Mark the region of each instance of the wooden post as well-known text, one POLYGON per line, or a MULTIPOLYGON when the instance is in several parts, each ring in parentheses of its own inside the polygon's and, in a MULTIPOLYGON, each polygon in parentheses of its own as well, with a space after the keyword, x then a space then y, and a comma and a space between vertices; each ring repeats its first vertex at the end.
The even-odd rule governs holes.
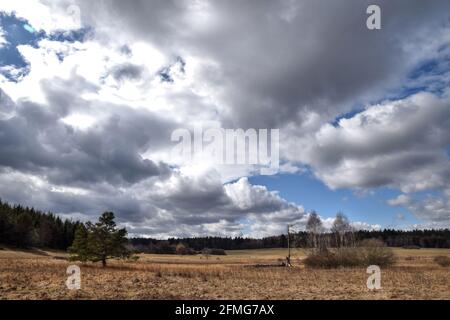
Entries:
POLYGON ((287 238, 288 252, 288 256, 286 258, 286 265, 287 267, 291 267, 291 257, 290 240, 290 226, 288 223, 287 230, 287 238))
POLYGON ((288 252, 288 257, 290 261, 290 254, 291 256, 290 251, 290 225, 288 225, 287 228, 287 232, 288 238, 287 236, 288 252))

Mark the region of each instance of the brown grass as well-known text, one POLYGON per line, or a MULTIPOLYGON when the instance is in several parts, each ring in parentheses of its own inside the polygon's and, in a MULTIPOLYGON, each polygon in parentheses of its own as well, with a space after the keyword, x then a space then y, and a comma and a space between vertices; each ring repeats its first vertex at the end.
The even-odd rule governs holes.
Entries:
POLYGON ((449 267, 450 265, 450 257, 444 256, 436 256, 434 259, 434 261, 438 264, 443 267, 449 267))
POLYGON ((293 268, 275 267, 256 267, 260 265, 276 265, 278 259, 286 255, 286 249, 264 250, 232 251, 225 256, 217 257, 158 255, 141 255, 139 260, 131 262, 119 261, 111 261, 106 269, 96 264, 80 264, 82 275, 82 289, 77 291, 68 290, 65 285, 67 267, 71 263, 63 259, 66 255, 60 252, 49 252, 37 251, 33 252, 4 250, 0 250, 0 298, 5 299, 450 299, 450 269, 440 267, 433 261, 436 256, 450 256, 450 250, 412 250, 396 249, 397 262, 394 266, 382 269, 382 289, 372 292, 366 288, 367 275, 365 268, 345 268, 329 270, 320 270, 305 268, 302 262, 305 257, 304 252, 300 250, 294 251, 293 268))

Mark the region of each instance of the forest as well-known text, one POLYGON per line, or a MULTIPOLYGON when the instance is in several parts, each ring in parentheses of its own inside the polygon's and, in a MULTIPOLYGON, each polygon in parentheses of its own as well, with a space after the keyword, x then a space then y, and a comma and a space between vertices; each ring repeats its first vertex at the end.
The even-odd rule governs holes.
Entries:
POLYGON ((80 223, 80 222, 64 219, 64 220, 52 213, 45 213, 41 211, 19 205, 11 205, 0 200, 0 244, 24 248, 34 247, 39 248, 48 248, 65 250, 73 243, 75 231, 80 223))
MULTIPOLYGON (((200 251, 206 248, 214 248, 228 250, 241 250, 271 248, 287 248, 288 244, 288 238, 286 234, 258 239, 241 237, 209 237, 179 238, 172 238, 165 240, 161 240, 145 238, 131 238, 130 241, 135 249, 142 252, 155 253, 164 253, 168 254, 176 252, 176 246, 180 243, 196 251, 200 251)), ((382 240, 388 247, 421 248, 450 248, 450 230, 446 229, 438 230, 413 230, 409 231, 399 230, 385 229, 378 231, 355 231, 354 236, 356 241, 361 241, 367 239, 377 239, 382 240)), ((290 235, 291 247, 307 247, 308 232, 299 232, 290 235)), ((332 235, 328 233, 332 247, 335 246, 332 235)))

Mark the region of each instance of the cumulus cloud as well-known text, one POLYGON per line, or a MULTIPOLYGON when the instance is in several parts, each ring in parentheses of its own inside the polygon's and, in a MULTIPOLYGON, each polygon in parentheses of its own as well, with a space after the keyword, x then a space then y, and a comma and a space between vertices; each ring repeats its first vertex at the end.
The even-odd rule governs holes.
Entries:
POLYGON ((75 1, 59 1, 57 2, 45 0, 28 0, 18 2, 6 1, 1 4, 1 11, 10 14, 14 14, 18 17, 28 20, 32 28, 36 30, 42 30, 48 33, 78 29, 82 26, 80 16, 77 9, 75 1))
POLYGON ((300 160, 310 164, 319 178, 332 188, 368 188, 388 185, 399 188, 405 192, 412 192, 447 186, 450 175, 450 165, 446 152, 450 145, 450 100, 447 96, 441 98, 429 93, 420 93, 404 99, 392 101, 370 106, 362 112, 348 119, 341 119, 337 125, 327 124, 307 139, 303 140, 302 151, 298 156, 300 160))
POLYGON ((130 233, 136 235, 151 235, 157 237, 207 235, 235 236, 245 233, 257 236, 265 236, 281 233, 285 228, 287 223, 293 223, 304 218, 304 209, 300 206, 288 202, 262 186, 252 186, 245 177, 233 183, 223 185, 216 172, 200 177, 189 177, 178 173, 162 178, 153 177, 125 189, 119 189, 104 183, 98 183, 88 188, 79 188, 62 185, 56 186, 38 175, 25 174, 9 169, 3 169, 0 173, 0 181, 5 187, 2 191, 2 196, 16 203, 25 203, 47 210, 53 210, 66 216, 71 216, 83 220, 94 219, 101 211, 112 210, 118 213, 118 221, 129 229, 130 233), (247 232, 248 224, 243 223, 247 218, 250 222, 251 233, 247 232))
POLYGON ((382 230, 381 225, 377 224, 370 224, 366 222, 352 222, 351 225, 354 229, 355 230, 366 230, 373 231, 382 230))
MULTIPOLYGON (((23 100, 14 107, 14 116, 1 120, 0 131, 1 150, 0 162, 2 166, 24 171, 43 174, 54 183, 69 183, 74 184, 83 183, 109 182, 118 185, 125 183, 133 183, 151 176, 166 174, 169 170, 166 165, 143 158, 140 154, 152 146, 151 142, 160 140, 162 134, 169 135, 171 123, 148 111, 130 111, 127 107, 111 105, 104 106, 109 114, 103 119, 99 119, 95 126, 86 130, 79 130, 68 125, 60 120, 69 114, 71 108, 78 108, 76 98, 68 96, 66 91, 58 87, 58 83, 52 83, 45 88, 46 96, 52 102, 50 107, 23 100)), ((88 102, 82 108, 89 108, 88 102)), ((59 83, 63 88, 65 83, 59 83)), ((68 82, 73 85, 76 81, 68 82)))
POLYGON ((370 1, 301 1, 294 5, 291 1, 249 1, 236 3, 205 1, 168 1, 163 3, 156 1, 125 3, 121 1, 110 0, 99 3, 88 1, 78 1, 87 21, 108 33, 114 32, 117 37, 145 40, 158 45, 164 52, 185 56, 200 56, 205 60, 215 62, 214 67, 208 66, 203 81, 214 89, 222 88, 210 93, 219 98, 226 107, 222 115, 225 122, 243 127, 274 127, 289 121, 300 123, 304 121, 305 112, 311 110, 325 118, 332 118, 359 100, 363 100, 402 80, 402 75, 408 68, 425 54, 424 43, 431 43, 430 36, 440 29, 437 22, 444 18, 448 2, 438 1, 428 4, 418 1, 383 1, 379 4, 388 15, 384 20, 383 31, 378 33, 369 33, 365 25, 365 11, 370 1))
POLYGON ((164 211, 164 219, 171 217, 175 222, 174 229, 179 224, 183 226, 190 226, 194 234, 208 234, 208 232, 216 234, 220 229, 214 229, 219 223, 224 229, 219 233, 224 236, 228 232, 234 235, 243 234, 245 230, 243 221, 247 220, 251 230, 259 229, 258 235, 265 235, 276 234, 285 229, 287 223, 291 223, 302 218, 305 213, 303 207, 288 202, 282 198, 275 192, 268 191, 264 186, 251 185, 247 178, 242 178, 237 181, 223 185, 217 172, 210 172, 205 175, 194 177, 184 175, 180 173, 175 173, 168 179, 155 185, 154 189, 150 189, 147 195, 158 208, 164 211))
MULTIPOLYGON (((422 200, 417 200, 407 195, 402 194, 397 197, 388 201, 389 204, 393 206, 402 206, 408 209, 418 218, 425 222, 421 228, 426 228, 427 226, 437 228, 450 228, 450 199, 447 197, 428 196, 422 200)), ((419 223, 417 227, 421 226, 419 223)))
MULTIPOLYGON (((369 33, 365 25, 365 11, 370 1, 329 1, 292 3, 292 1, 251 1, 235 3, 221 3, 210 1, 151 1, 126 3, 114 0, 98 2, 80 0, 74 2, 80 9, 83 23, 93 26, 102 41, 133 42, 149 42, 166 55, 180 55, 187 59, 201 58, 202 62, 196 79, 199 87, 207 83, 209 95, 221 101, 223 122, 241 127, 276 127, 287 122, 304 123, 306 114, 311 111, 326 119, 331 119, 355 104, 377 96, 382 90, 399 83, 412 65, 430 53, 423 48, 440 46, 439 39, 444 32, 441 22, 449 5, 447 1, 435 1, 428 3, 417 1, 384 1, 380 3, 387 15, 381 32, 369 33)), ((60 19, 68 3, 50 4, 44 2, 53 17, 60 19)), ((17 5, 16 11, 30 19, 36 15, 17 5)), ((43 4, 36 1, 35 6, 41 8, 43 4)), ((40 20, 35 26, 44 24, 40 20)), ((60 26, 70 27, 61 22, 60 26)))

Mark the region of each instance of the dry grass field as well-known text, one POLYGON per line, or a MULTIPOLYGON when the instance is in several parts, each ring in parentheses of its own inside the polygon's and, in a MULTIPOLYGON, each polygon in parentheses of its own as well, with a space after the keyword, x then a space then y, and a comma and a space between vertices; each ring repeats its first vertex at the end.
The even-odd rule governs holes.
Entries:
POLYGON ((370 291, 366 286, 366 281, 369 276, 364 268, 347 268, 331 270, 311 269, 303 267, 302 260, 306 254, 301 250, 294 250, 293 255, 293 268, 277 267, 278 261, 286 255, 286 249, 231 251, 225 256, 209 256, 140 255, 139 261, 110 261, 106 269, 97 264, 78 264, 81 268, 82 286, 81 290, 68 290, 65 284, 67 267, 71 264, 64 253, 47 251, 15 251, 4 249, 0 251, 0 299, 7 299, 450 299, 450 268, 441 267, 432 260, 437 255, 450 256, 450 249, 394 249, 398 261, 393 267, 382 269, 382 286, 380 290, 370 291))

